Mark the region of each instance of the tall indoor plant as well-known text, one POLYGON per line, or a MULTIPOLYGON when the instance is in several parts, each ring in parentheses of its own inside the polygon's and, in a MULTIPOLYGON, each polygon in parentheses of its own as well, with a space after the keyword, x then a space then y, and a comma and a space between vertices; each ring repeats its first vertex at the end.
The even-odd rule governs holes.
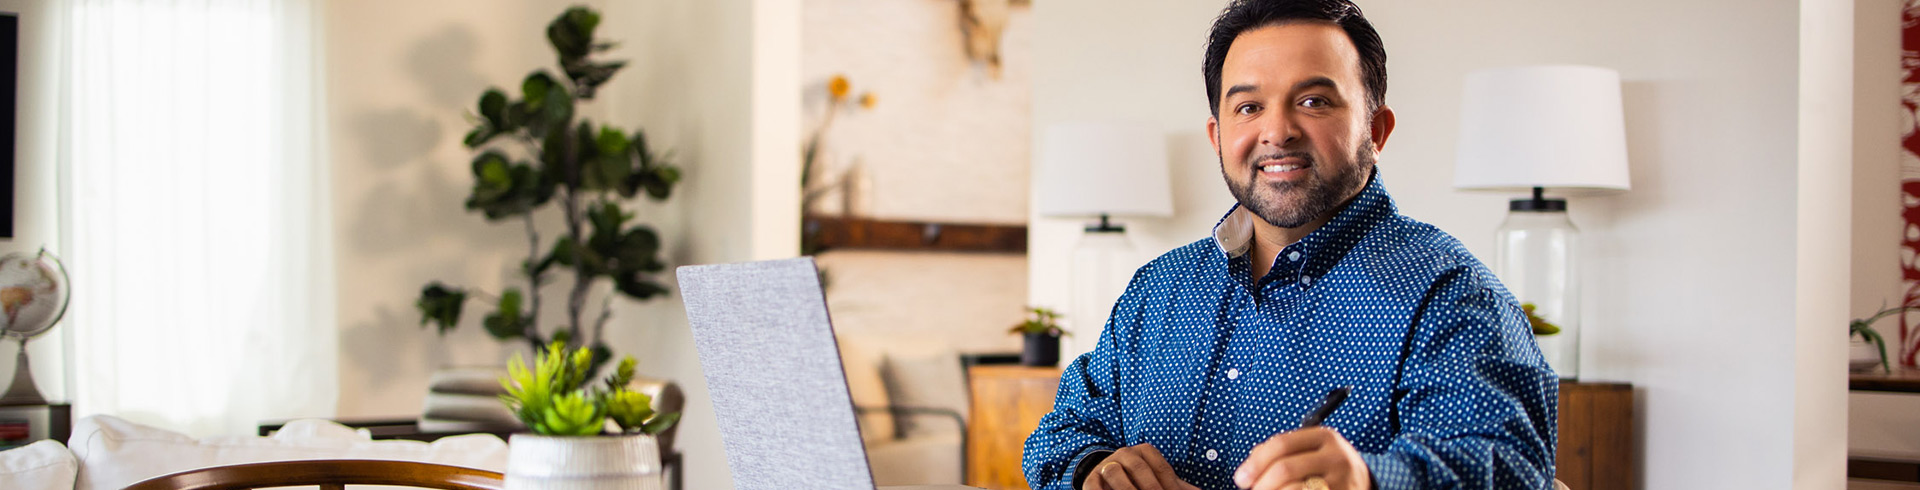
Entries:
POLYGON ((659 257, 660 237, 649 225, 628 223, 635 216, 622 205, 642 193, 656 201, 665 200, 680 177, 679 169, 651 150, 642 131, 630 132, 575 116, 575 104, 589 100, 626 63, 595 60, 595 55, 611 49, 614 44, 593 39, 600 17, 596 11, 576 5, 553 20, 545 30, 565 77, 555 77, 542 68, 523 79, 517 99, 494 87, 480 95, 473 126, 463 143, 478 153, 470 164, 475 183, 465 205, 493 222, 519 220, 525 227, 529 254, 519 267, 527 288, 509 287, 496 296, 434 282, 424 287, 416 304, 422 316, 421 325, 435 324, 442 333, 457 327, 469 296, 484 296, 494 309, 481 322, 487 332, 500 340, 521 339, 535 352, 553 340, 590 350, 593 367, 612 357, 603 337, 615 293, 641 301, 669 292, 653 275, 666 267, 659 257), (550 331, 540 328, 541 287, 556 279, 557 269, 571 273, 564 324, 550 331), (537 213, 555 207, 565 224, 564 234, 544 245, 535 225, 537 213), (614 292, 602 298, 598 316, 589 321, 582 317, 594 282, 611 280, 614 292))

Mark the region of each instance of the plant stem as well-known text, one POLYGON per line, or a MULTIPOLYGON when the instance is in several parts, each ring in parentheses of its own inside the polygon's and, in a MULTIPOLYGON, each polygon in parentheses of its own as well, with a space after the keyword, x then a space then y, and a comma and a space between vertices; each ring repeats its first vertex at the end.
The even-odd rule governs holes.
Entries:
POLYGON ((565 190, 562 201, 567 221, 568 232, 576 248, 575 261, 575 283, 568 302, 568 327, 572 346, 584 346, 591 345, 581 335, 580 313, 584 306, 586 289, 592 278, 587 272, 589 266, 584 259, 584 252, 588 245, 582 231, 582 219, 577 192, 580 187, 580 163, 574 137, 565 137, 561 143, 563 147, 563 186, 565 190))
POLYGON ((594 339, 599 340, 604 338, 604 328, 610 319, 612 299, 617 295, 617 291, 609 291, 603 299, 602 310, 594 328, 594 339))
POLYGON ((539 336, 538 324, 541 293, 541 277, 533 269, 540 261, 539 235, 535 226, 532 210, 523 215, 529 246, 529 262, 525 265, 523 270, 528 276, 530 305, 528 319, 522 334, 528 341, 534 353, 540 352, 542 340, 539 336))

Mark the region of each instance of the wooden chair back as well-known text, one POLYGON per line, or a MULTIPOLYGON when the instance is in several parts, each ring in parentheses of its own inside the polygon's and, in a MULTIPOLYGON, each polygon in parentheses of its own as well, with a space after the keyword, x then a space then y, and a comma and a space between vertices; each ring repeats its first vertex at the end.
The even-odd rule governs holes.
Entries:
POLYGON ((246 490, 258 488, 317 485, 324 490, 343 490, 347 484, 402 486, 446 490, 501 490, 505 487, 502 473, 455 466, 407 461, 379 460, 300 460, 219 466, 180 472, 148 479, 129 486, 125 490, 246 490))

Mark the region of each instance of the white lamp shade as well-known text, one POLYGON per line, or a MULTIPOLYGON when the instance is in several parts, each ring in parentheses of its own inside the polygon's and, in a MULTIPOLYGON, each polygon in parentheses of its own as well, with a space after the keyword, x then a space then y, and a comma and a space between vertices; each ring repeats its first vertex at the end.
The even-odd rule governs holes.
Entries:
POLYGON ((1044 132, 1038 156, 1035 182, 1037 211, 1041 216, 1058 217, 1097 216, 1103 214, 1119 216, 1170 216, 1172 209, 1165 134, 1151 126, 1120 123, 1082 122, 1051 125, 1044 132))
POLYGON ((1573 195, 1628 190, 1630 186, 1619 73, 1611 69, 1584 66, 1554 65, 1487 69, 1468 74, 1465 83, 1454 187, 1465 190, 1522 191, 1535 187, 1553 188, 1573 195))

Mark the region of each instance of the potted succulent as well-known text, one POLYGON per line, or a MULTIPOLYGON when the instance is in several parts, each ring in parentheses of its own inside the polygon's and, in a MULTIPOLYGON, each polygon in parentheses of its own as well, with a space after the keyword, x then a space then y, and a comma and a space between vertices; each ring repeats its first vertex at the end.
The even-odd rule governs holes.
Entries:
POLYGON ((530 369, 517 352, 508 366, 508 375, 500 380, 507 393, 500 397, 507 407, 533 433, 516 433, 511 437, 506 482, 507 489, 659 489, 662 470, 658 443, 654 437, 678 422, 679 413, 655 413, 648 395, 627 389, 634 376, 635 360, 628 355, 601 386, 590 386, 589 376, 594 354, 587 348, 568 348, 563 342, 554 342, 538 355, 530 369), (610 420, 618 429, 610 434, 606 429, 610 420))
POLYGON ((1024 366, 1046 366, 1058 364, 1060 337, 1069 334, 1058 325, 1059 313, 1044 307, 1033 307, 1028 309, 1029 318, 1011 328, 1009 332, 1024 335, 1024 347, 1021 359, 1024 366))
POLYGON ((1920 305, 1904 305, 1897 307, 1884 309, 1865 319, 1855 319, 1850 322, 1849 332, 1850 348, 1850 371, 1855 372, 1873 371, 1876 367, 1887 373, 1891 372, 1885 352, 1885 340, 1877 331, 1872 328, 1872 324, 1890 316, 1912 310, 1920 310, 1920 305))

